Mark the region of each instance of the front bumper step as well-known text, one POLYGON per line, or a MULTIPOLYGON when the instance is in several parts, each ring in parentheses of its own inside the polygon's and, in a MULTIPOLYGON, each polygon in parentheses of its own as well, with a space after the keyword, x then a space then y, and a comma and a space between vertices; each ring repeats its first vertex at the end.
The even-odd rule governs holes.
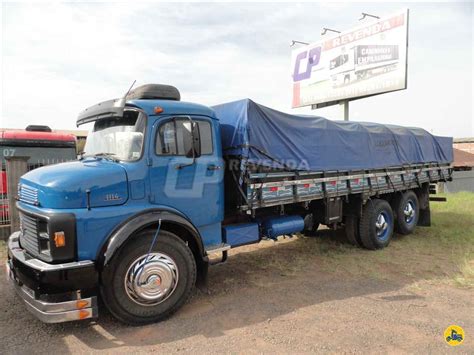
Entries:
POLYGON ((49 302, 37 299, 34 296, 34 292, 24 285, 22 285, 16 280, 8 262, 7 263, 7 269, 8 277, 14 287, 16 292, 24 302, 29 311, 40 320, 46 323, 56 323, 95 318, 98 316, 97 296, 86 298, 80 298, 68 301, 58 302, 49 302))
POLYGON ((30 312, 45 323, 56 323, 94 318, 98 317, 98 308, 96 292, 98 278, 93 262, 89 260, 59 264, 48 264, 27 254, 21 247, 19 243, 19 232, 11 234, 8 243, 8 260, 6 264, 7 277, 30 312))

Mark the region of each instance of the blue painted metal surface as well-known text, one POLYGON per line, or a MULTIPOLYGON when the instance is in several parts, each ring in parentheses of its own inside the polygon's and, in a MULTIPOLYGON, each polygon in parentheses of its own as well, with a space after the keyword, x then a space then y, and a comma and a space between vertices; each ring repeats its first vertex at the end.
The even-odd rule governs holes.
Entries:
POLYGON ((198 115, 207 116, 212 118, 217 119, 213 110, 206 106, 194 103, 185 102, 181 101, 159 100, 151 100, 147 99, 145 100, 133 100, 127 101, 127 105, 137 107, 141 109, 149 116, 155 115, 154 110, 156 106, 163 108, 163 112, 160 117, 164 115, 198 115))
POLYGON ((24 183, 28 186, 32 186, 38 190, 38 199, 41 206, 47 208, 86 208, 87 204, 87 196, 86 191, 90 190, 90 203, 91 207, 100 207, 124 204, 128 198, 127 176, 125 166, 100 158, 89 158, 82 161, 77 161, 43 167, 29 172, 20 179, 20 183, 24 183), (119 198, 112 200, 106 200, 107 194, 116 194, 119 198))
POLYGON ((278 217, 274 217, 266 218, 261 221, 262 235, 268 238, 274 239, 281 235, 291 234, 302 231, 304 228, 304 219, 300 216, 280 216, 278 217))
POLYGON ((204 106, 190 103, 162 100, 131 100, 128 105, 140 108, 148 114, 144 152, 139 160, 131 162, 116 162, 102 158, 89 158, 79 161, 50 166, 31 171, 22 177, 21 183, 38 190, 39 207, 19 201, 23 209, 41 214, 50 213, 74 213, 76 218, 78 260, 94 260, 98 252, 115 228, 128 219, 144 210, 155 208, 173 211, 189 220, 199 230, 204 246, 222 243, 221 226, 224 208, 223 171, 222 152, 219 135, 219 123, 211 109, 204 106), (177 170, 175 165, 191 163, 193 159, 182 156, 158 156, 155 152, 157 130, 161 123, 172 117, 186 114, 194 119, 207 120, 212 125, 214 153, 198 157, 193 165, 177 170), (154 116, 154 109, 157 105, 163 108, 163 113, 154 116), (88 202, 87 191, 90 191, 90 210, 87 209, 88 202), (218 170, 208 169, 210 165, 222 167, 218 170))
POLYGON ((229 244, 233 247, 246 244, 254 243, 259 241, 259 228, 258 223, 243 223, 241 224, 227 225, 222 228, 223 232, 223 238, 225 243, 229 244))

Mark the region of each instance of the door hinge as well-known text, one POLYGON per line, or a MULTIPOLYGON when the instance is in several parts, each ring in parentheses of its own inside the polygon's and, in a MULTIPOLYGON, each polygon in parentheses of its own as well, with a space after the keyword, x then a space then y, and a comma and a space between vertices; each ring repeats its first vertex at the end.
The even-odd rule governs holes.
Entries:
POLYGON ((152 166, 152 160, 149 156, 146 161, 147 166, 152 166))

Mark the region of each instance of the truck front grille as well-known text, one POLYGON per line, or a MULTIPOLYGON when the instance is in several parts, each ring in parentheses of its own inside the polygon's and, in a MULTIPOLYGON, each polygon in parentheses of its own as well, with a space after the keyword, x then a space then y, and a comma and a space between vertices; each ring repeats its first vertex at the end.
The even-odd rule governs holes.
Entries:
POLYGON ((21 230, 20 239, 20 245, 29 253, 34 256, 38 256, 40 252, 39 245, 38 225, 39 221, 38 218, 25 214, 20 212, 20 232, 21 230))
POLYGON ((19 184, 18 189, 18 193, 20 201, 35 205, 38 205, 38 190, 35 188, 28 186, 24 184, 19 184))

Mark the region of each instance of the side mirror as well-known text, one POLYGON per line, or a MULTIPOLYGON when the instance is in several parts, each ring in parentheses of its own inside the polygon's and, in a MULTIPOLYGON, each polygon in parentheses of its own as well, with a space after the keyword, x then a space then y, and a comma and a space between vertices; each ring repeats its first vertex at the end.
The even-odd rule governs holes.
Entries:
POLYGON ((197 157, 201 156, 201 149, 200 134, 199 127, 198 123, 193 121, 193 135, 192 133, 193 139, 193 147, 195 154, 196 159, 197 157))
POLYGON ((188 125, 188 130, 183 130, 183 134, 184 146, 187 147, 186 154, 186 158, 198 158, 201 154, 200 134, 199 130, 199 126, 195 121, 190 121, 188 125), (193 128, 189 130, 189 124, 193 128))

